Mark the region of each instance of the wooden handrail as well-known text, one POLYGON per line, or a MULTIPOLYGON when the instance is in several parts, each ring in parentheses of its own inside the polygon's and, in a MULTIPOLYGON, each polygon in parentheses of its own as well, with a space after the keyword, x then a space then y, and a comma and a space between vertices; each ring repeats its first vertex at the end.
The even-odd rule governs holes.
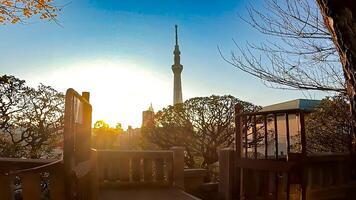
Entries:
POLYGON ((70 88, 67 90, 67 94, 73 94, 73 96, 75 96, 77 98, 83 103, 88 104, 91 108, 91 105, 88 100, 81 95, 72 88, 70 88))
POLYGON ((11 171, 13 171, 25 169, 36 167, 44 165, 58 161, 57 159, 31 159, 11 158, 0 158, 0 172, 3 173, 11 171))
POLYGON ((37 173, 44 172, 60 167, 63 162, 63 160, 57 160, 52 162, 38 166, 30 168, 23 169, 11 171, 7 173, 4 174, 6 175, 13 175, 13 176, 26 173, 37 173))

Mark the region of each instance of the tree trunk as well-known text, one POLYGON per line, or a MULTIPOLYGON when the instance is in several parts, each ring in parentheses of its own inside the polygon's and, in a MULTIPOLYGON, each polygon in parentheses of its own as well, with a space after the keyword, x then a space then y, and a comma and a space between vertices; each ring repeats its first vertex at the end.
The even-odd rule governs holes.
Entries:
POLYGON ((351 111, 353 122, 353 134, 355 138, 356 106, 356 2, 353 0, 316 0, 319 6, 324 19, 325 24, 332 36, 333 41, 338 51, 343 68, 347 89, 347 93, 349 97, 350 101, 351 111))

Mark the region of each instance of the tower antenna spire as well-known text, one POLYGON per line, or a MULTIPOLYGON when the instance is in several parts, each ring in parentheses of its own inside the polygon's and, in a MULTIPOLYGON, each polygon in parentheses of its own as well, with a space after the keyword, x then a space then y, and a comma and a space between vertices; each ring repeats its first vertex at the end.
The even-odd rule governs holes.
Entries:
POLYGON ((180 63, 180 52, 178 42, 178 27, 179 26, 175 25, 175 45, 173 53, 174 55, 174 63, 172 66, 172 70, 174 74, 174 92, 173 105, 180 103, 183 103, 182 98, 182 94, 181 77, 181 73, 183 69, 183 67, 180 63))
POLYGON ((175 37, 176 45, 178 45, 178 27, 179 26, 175 25, 175 37))

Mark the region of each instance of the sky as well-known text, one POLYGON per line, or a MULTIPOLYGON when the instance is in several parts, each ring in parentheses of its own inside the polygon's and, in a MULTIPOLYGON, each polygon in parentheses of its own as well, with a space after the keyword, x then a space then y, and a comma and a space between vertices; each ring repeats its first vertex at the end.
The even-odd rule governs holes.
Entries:
POLYGON ((34 19, 25 24, 21 24, 0 26, 0 74, 9 74, 25 80, 30 85, 35 87, 40 83, 51 86, 61 92, 65 92, 67 88, 73 88, 79 92, 88 90, 91 94, 91 103, 93 107, 93 121, 104 120, 113 126, 118 122, 126 126, 140 127, 143 113, 152 102, 155 112, 173 103, 173 75, 172 71, 174 42, 174 25, 178 24, 179 40, 183 68, 182 77, 183 101, 192 97, 230 94, 240 99, 262 106, 299 98, 322 98, 325 94, 273 89, 267 87, 259 80, 231 66, 221 58, 217 46, 227 55, 235 49, 232 38, 242 45, 249 41, 263 41, 263 37, 238 17, 247 15, 245 7, 253 1, 242 0, 144 0, 55 0, 57 5, 63 6, 58 18, 60 24, 34 19))

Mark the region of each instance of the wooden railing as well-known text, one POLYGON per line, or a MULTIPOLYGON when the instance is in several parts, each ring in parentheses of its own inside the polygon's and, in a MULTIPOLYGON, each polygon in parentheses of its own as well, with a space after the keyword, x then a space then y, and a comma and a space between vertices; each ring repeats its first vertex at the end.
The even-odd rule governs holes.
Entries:
POLYGON ((354 176, 356 168, 356 157, 349 154, 316 154, 303 157, 299 154, 289 154, 289 159, 284 161, 266 160, 258 160, 250 159, 251 163, 239 164, 237 163, 242 160, 235 160, 235 149, 221 149, 219 153, 220 181, 219 186, 219 192, 222 199, 229 200, 237 198, 238 195, 245 199, 290 199, 306 199, 347 199, 356 196, 356 181, 354 176), (241 186, 237 175, 236 166, 243 166, 243 178, 241 181, 241 186), (242 187, 241 191, 236 188, 242 187))
POLYGON ((63 170, 63 165, 62 160, 52 160, 30 159, 1 158, 0 159, 0 200, 14 200, 16 196, 22 196, 23 200, 38 200, 46 196, 53 200, 61 200, 65 199, 64 193, 63 170))
POLYGON ((50 196, 50 199, 56 199, 60 200, 67 199, 96 199, 96 195, 92 177, 96 162, 96 151, 91 150, 91 117, 92 109, 89 100, 89 93, 84 91, 81 95, 72 89, 68 89, 66 93, 64 120, 64 138, 63 159, 59 160, 27 159, 20 159, 0 158, 0 199, 8 200, 13 199, 15 195, 21 195, 24 200, 34 200, 42 199, 43 195, 50 196))
POLYGON ((184 158, 183 149, 178 147, 165 151, 131 151, 109 150, 98 150, 98 169, 99 183, 101 187, 106 187, 127 186, 172 186, 184 189, 184 158))
POLYGON ((236 105, 235 109, 236 139, 236 150, 227 149, 220 152, 220 194, 226 199, 231 199, 235 196, 238 199, 254 199, 258 198, 267 199, 323 199, 329 196, 341 199, 343 198, 350 197, 350 191, 356 191, 354 181, 351 177, 355 174, 355 162, 356 158, 352 151, 342 154, 314 154, 308 153, 307 145, 308 141, 306 136, 305 123, 305 116, 309 111, 296 109, 261 112, 245 113, 240 105, 236 105))
POLYGON ((301 169, 304 174, 304 178, 306 182, 306 187, 307 191, 306 193, 307 199, 346 199, 356 195, 356 181, 353 176, 353 174, 356 169, 355 162, 356 158, 347 154, 319 155, 311 155, 303 159, 301 165, 301 169))
POLYGON ((307 154, 307 143, 305 131, 305 115, 311 111, 308 111, 296 109, 259 112, 244 112, 241 106, 237 105, 235 108, 236 117, 235 121, 236 127, 236 148, 238 152, 237 156, 241 158, 261 159, 270 159, 281 160, 285 159, 287 154, 291 153, 301 153, 303 156, 307 154), (300 149, 293 149, 293 147, 300 149))

